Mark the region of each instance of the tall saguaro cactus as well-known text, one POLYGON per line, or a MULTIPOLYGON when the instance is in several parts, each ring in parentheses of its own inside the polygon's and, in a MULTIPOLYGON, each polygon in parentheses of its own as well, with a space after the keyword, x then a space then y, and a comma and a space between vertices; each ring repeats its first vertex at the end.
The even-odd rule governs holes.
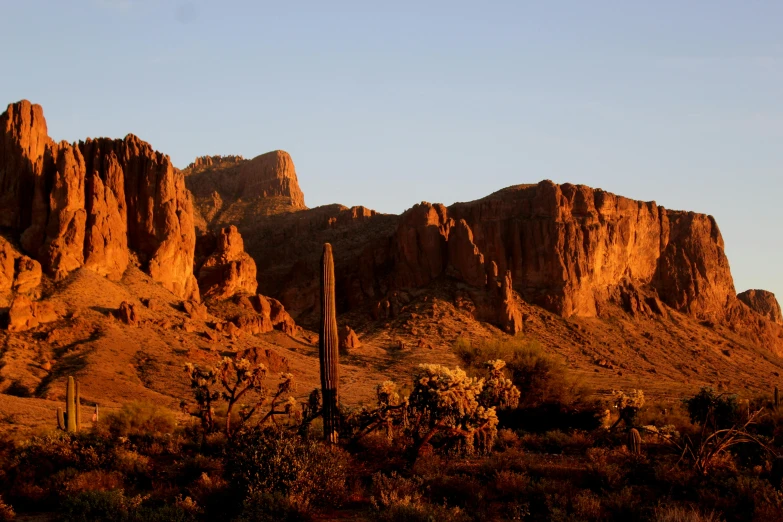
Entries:
POLYGON ((338 383, 339 379, 338 368, 338 336, 335 303, 335 288, 334 265, 331 245, 327 242, 323 247, 321 281, 321 321, 319 341, 319 355, 323 402, 323 415, 324 437, 330 443, 338 443, 339 414, 338 403, 338 383))
POLYGON ((71 376, 69 375, 66 388, 66 408, 64 413, 61 407, 57 407, 57 416, 58 428, 67 432, 75 432, 79 431, 81 423, 80 400, 80 392, 79 383, 71 376))
POLYGON ((66 431, 71 432, 76 432, 78 428, 77 417, 78 419, 76 400, 77 394, 75 381, 73 377, 69 375, 66 391, 66 431))

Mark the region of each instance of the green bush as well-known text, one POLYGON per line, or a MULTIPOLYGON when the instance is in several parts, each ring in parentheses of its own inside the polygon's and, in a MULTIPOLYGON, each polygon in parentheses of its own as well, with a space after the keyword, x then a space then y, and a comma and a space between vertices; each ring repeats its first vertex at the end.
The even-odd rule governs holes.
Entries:
POLYGON ((233 484, 238 486, 246 493, 262 492, 283 494, 303 509, 307 509, 312 505, 339 506, 345 497, 348 461, 344 452, 338 448, 273 429, 253 429, 238 433, 227 448, 227 470, 233 484))

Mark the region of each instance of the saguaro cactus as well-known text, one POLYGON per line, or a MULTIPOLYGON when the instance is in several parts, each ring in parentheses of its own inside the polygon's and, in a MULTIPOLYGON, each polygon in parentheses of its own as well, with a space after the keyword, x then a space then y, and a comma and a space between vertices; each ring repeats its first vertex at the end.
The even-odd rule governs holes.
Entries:
POLYGON ((80 404, 81 406, 80 395, 80 385, 78 381, 75 381, 75 415, 76 431, 80 431, 81 421, 81 411, 80 404))
POLYGON ((57 416, 58 428, 67 432, 74 432, 79 431, 81 422, 80 401, 80 394, 79 383, 71 376, 69 375, 66 388, 66 408, 64 413, 62 408, 57 407, 57 416))
POLYGON ((330 443, 338 443, 339 414, 338 403, 338 383, 339 379, 338 368, 338 335, 335 304, 335 289, 334 266, 331 244, 327 243, 323 247, 321 281, 321 321, 319 343, 320 374, 321 378, 323 402, 323 415, 324 437, 330 443))
POLYGON ((77 411, 76 402, 76 387, 74 378, 71 375, 68 379, 66 391, 66 431, 71 432, 77 431, 77 418, 76 409, 77 411))
POLYGON ((633 428, 629 431, 628 438, 628 448, 631 453, 635 455, 641 455, 641 447, 642 443, 640 434, 637 429, 633 428))

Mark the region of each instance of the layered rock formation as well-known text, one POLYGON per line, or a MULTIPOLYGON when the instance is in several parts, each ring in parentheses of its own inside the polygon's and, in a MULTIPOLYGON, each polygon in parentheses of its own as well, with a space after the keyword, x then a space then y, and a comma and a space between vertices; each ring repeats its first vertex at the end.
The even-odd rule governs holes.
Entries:
POLYGON ((41 107, 24 101, 11 105, 0 117, 0 187, 3 191, 0 203, 0 225, 18 234, 23 250, 41 263, 45 272, 59 280, 82 266, 113 279, 119 279, 128 265, 132 250, 152 278, 180 297, 199 299, 198 289, 192 268, 195 243, 192 202, 181 173, 174 168, 167 156, 153 150, 150 145, 130 134, 124 140, 98 139, 72 144, 54 142, 49 138, 41 107))
POLYGON ((779 304, 774 294, 771 292, 763 290, 748 290, 737 295, 738 299, 748 306, 754 311, 760 314, 776 324, 783 325, 783 315, 779 304))
POLYGON ((292 159, 288 153, 278 150, 261 155, 247 161, 238 156, 211 156, 197 158, 185 171, 188 187, 193 192, 198 208, 197 225, 203 232, 232 224, 238 225, 244 220, 260 215, 270 215, 282 212, 290 212, 305 209, 304 196, 300 188, 292 159))
POLYGON ((205 260, 198 272, 198 281, 200 290, 203 296, 218 299, 225 299, 240 293, 255 294, 258 285, 256 279, 256 265, 254 260, 245 252, 242 237, 234 225, 221 230, 217 238, 215 250, 205 260))
POLYGON ((378 318, 394 313, 391 295, 398 290, 425 288, 437 280, 452 281, 470 288, 480 316, 504 329, 517 330, 519 322, 511 304, 515 295, 565 317, 600 315, 605 303, 615 300, 631 313, 662 317, 667 306, 702 320, 723 320, 738 303, 720 232, 712 216, 668 210, 651 202, 635 201, 589 187, 547 182, 511 187, 474 202, 445 205, 421 203, 399 216, 368 214, 351 218, 344 207, 323 207, 294 214, 271 217, 266 228, 257 228, 248 250, 257 261, 262 292, 279 297, 295 317, 315 311, 318 287, 311 284, 317 269, 317 245, 330 241, 335 247, 335 263, 340 311, 363 308, 378 318), (494 303, 494 311, 487 314, 486 303, 494 303))

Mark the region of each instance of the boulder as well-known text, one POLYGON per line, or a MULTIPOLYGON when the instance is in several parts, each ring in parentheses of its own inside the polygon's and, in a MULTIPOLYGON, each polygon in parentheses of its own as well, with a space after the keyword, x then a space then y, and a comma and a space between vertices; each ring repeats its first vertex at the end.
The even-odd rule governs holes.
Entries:
POLYGON ((345 325, 339 329, 339 347, 340 351, 347 353, 351 350, 360 347, 361 343, 356 333, 349 326, 345 325))
POLYGON ((135 304, 127 301, 123 301, 120 305, 118 310, 115 312, 115 316, 121 321, 126 324, 132 326, 137 326, 139 323, 139 318, 137 310, 135 304))

